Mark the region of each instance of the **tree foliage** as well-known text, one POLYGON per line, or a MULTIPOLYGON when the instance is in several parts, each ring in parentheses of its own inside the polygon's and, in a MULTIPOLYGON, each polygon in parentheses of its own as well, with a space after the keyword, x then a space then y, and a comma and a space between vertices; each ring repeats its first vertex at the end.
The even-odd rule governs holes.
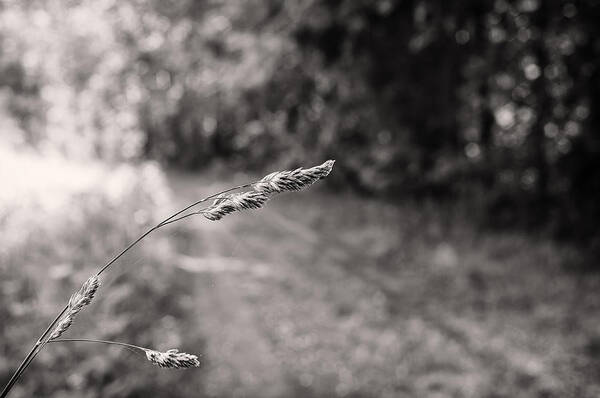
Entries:
POLYGON ((330 157, 337 158, 344 178, 356 188, 374 194, 469 199, 483 204, 487 222, 496 225, 551 226, 558 234, 584 240, 597 235, 600 192, 599 37, 597 25, 600 5, 596 0, 510 0, 449 2, 438 0, 310 0, 287 2, 281 0, 209 1, 77 1, 49 5, 38 1, 5 2, 2 9, 0 79, 2 112, 12 117, 20 140, 39 146, 112 159, 151 157, 179 167, 200 168, 219 158, 244 167, 265 167, 267 163, 308 163, 330 157))

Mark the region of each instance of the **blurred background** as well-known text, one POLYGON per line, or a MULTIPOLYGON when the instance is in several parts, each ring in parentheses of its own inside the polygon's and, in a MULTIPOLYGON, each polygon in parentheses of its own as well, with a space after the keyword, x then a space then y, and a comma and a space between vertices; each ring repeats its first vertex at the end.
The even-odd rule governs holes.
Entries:
POLYGON ((464 0, 296 0, 2 0, 0 4, 0 382, 3 386, 47 323, 88 276, 143 231, 182 206, 207 195, 281 169, 312 166, 336 158, 333 174, 306 191, 278 196, 259 211, 237 213, 215 223, 197 217, 161 229, 129 253, 107 273, 97 299, 64 336, 115 340, 163 350, 175 347, 201 355, 202 368, 184 371, 164 371, 119 348, 79 343, 50 344, 11 393, 13 397, 540 397, 596 397, 600 395, 600 118, 600 2, 596 0, 464 0))

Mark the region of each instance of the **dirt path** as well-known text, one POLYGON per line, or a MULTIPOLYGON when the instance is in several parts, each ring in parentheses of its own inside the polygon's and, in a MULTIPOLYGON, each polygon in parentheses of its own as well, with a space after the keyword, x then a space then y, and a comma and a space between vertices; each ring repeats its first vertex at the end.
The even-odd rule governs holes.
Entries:
MULTIPOLYGON (((535 342, 535 325, 518 309, 500 312, 494 307, 487 307, 484 318, 462 306, 487 305, 500 299, 488 284, 487 273, 494 273, 494 265, 485 264, 486 273, 474 273, 460 267, 455 247, 410 240, 410 226, 403 226, 404 235, 398 235, 399 220, 393 208, 385 208, 369 223, 357 216, 361 202, 333 203, 337 200, 311 191, 276 198, 263 210, 232 215, 217 223, 195 220, 181 226, 181 256, 176 265, 197 280, 198 301, 197 328, 207 337, 207 392, 214 395, 237 396, 326 396, 331 394, 365 396, 458 396, 527 396, 582 395, 583 391, 565 383, 557 366, 565 354, 561 342, 551 333, 540 333, 541 344, 535 342), (403 243, 421 255, 405 258, 396 251, 403 243)), ((220 187, 194 188, 186 178, 177 181, 172 188, 183 205, 220 187)))

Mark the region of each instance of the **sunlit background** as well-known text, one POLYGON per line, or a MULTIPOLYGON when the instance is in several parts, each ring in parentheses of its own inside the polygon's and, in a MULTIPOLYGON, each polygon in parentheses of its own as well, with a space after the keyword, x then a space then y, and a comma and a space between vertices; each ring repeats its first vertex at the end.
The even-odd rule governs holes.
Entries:
POLYGON ((313 166, 331 158, 338 161, 331 175, 306 191, 278 196, 260 210, 234 214, 216 223, 197 217, 162 228, 121 259, 104 277, 97 297, 64 336, 113 340, 164 350, 174 348, 200 355, 200 369, 163 371, 127 350, 90 343, 48 344, 13 390, 10 397, 591 397, 600 396, 600 133, 600 3, 595 0, 497 0, 493 1, 395 0, 4 0, 0 2, 0 385, 4 385, 43 329, 85 279, 140 234, 176 210, 204 196, 258 178, 274 170, 313 166))

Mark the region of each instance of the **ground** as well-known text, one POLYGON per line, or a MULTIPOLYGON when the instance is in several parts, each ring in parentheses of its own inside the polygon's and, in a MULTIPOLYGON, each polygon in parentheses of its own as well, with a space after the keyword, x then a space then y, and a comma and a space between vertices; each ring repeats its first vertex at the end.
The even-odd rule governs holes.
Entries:
MULTIPOLYGON (((465 208, 404 201, 389 202, 325 188, 322 182, 302 192, 283 194, 271 199, 263 209, 236 213, 214 223, 197 216, 164 228, 152 235, 105 273, 97 299, 78 318, 65 337, 87 337, 117 340, 161 349, 178 348, 200 354, 201 369, 170 372, 159 369, 120 349, 77 345, 54 345, 45 349, 12 393, 13 398, 29 396, 84 397, 200 396, 231 397, 591 397, 600 396, 600 275, 581 270, 578 250, 541 237, 476 228, 465 208)), ((71 173, 72 163, 42 161, 19 157, 20 176, 5 171, 0 223, 7 233, 0 236, 0 381, 6 380, 48 320, 87 276, 151 224, 153 220, 202 197, 255 178, 213 171, 202 174, 163 173, 156 166, 107 169, 102 166, 71 173)))
MULTIPOLYGON (((177 267, 197 280, 197 327, 207 338, 207 392, 219 395, 233 391, 235 395, 283 396, 293 387, 299 395, 414 396, 593 396, 599 393, 590 347, 598 344, 599 276, 583 275, 574 269, 577 256, 573 249, 561 248, 549 241, 516 234, 479 231, 461 216, 427 206, 406 205, 363 199, 317 188, 308 191, 276 197, 262 210, 231 215, 217 224, 196 219, 180 226, 177 267)), ((220 188, 205 178, 180 175, 170 179, 176 198, 183 204, 220 188)))

